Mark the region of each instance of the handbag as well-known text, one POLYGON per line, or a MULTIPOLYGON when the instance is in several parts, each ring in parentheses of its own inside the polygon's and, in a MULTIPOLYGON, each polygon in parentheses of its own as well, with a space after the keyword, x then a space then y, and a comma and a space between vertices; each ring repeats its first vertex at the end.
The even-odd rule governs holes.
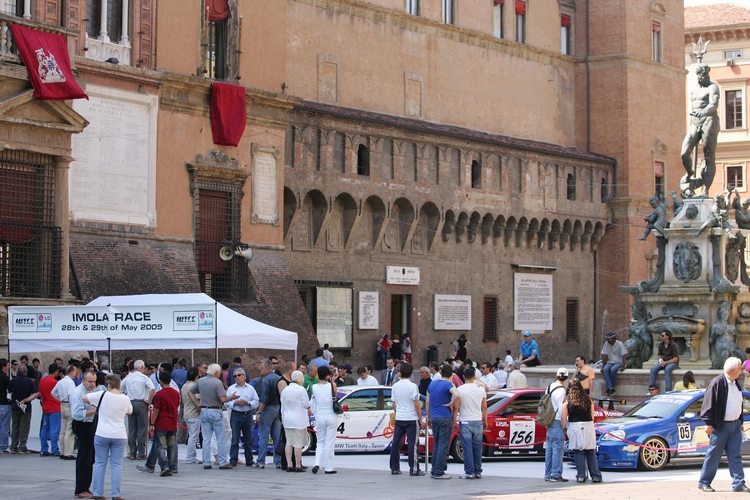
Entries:
POLYGON ((331 383, 332 400, 333 408, 334 413, 338 415, 343 414, 344 412, 338 399, 334 391, 333 384, 331 383))

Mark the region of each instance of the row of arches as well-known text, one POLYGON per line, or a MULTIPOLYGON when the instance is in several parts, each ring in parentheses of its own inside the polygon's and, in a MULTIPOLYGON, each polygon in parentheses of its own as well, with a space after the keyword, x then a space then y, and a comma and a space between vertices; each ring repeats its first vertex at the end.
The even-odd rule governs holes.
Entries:
POLYGON ((440 208, 430 200, 420 205, 403 196, 389 202, 376 195, 357 200, 348 192, 326 196, 321 190, 313 189, 303 194, 284 187, 284 241, 291 237, 293 249, 308 250, 315 247, 324 229, 327 250, 336 251, 346 249, 356 222, 367 237, 353 244, 387 252, 428 253, 436 241, 438 232, 443 243, 449 241, 498 245, 528 249, 595 251, 604 233, 603 221, 507 215, 485 212, 440 208))

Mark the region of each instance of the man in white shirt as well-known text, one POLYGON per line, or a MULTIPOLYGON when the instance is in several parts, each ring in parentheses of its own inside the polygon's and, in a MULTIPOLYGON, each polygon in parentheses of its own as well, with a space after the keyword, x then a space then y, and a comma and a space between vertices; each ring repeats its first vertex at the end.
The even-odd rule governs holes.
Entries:
POLYGON ((562 405, 566 395, 564 384, 570 374, 566 368, 560 367, 557 372, 555 381, 549 385, 546 392, 551 394, 551 401, 556 413, 554 422, 547 428, 545 454, 545 481, 560 482, 567 482, 568 480, 562 477, 563 454, 565 442, 565 435, 561 425, 562 405))
POLYGON ((520 388, 527 388, 527 381, 525 376, 520 370, 520 362, 516 360, 510 364, 510 370, 508 375, 507 384, 507 389, 520 388))
POLYGON ((498 388, 502 389, 506 387, 507 383, 508 376, 508 372, 505 370, 505 366, 504 362, 500 361, 497 368, 493 374, 496 379, 498 384, 498 388))
POLYGON ((238 394, 239 398, 230 400, 224 403, 224 406, 231 410, 230 422, 232 433, 230 452, 230 464, 234 466, 238 465, 240 435, 242 433, 246 466, 253 466, 252 450, 253 446, 253 416, 259 405, 259 397, 255 390, 246 380, 246 372, 241 366, 235 368, 233 375, 235 383, 228 388, 227 393, 228 397, 238 394))
POLYGON ((123 380, 121 386, 121 392, 130 398, 133 409, 132 413, 128 416, 128 442, 129 450, 128 459, 133 460, 146 460, 146 445, 148 438, 148 416, 149 405, 155 393, 155 388, 150 378, 145 375, 145 363, 141 360, 136 360, 134 364, 134 371, 123 380))
POLYGON ((440 372, 440 367, 437 362, 433 362, 435 361, 429 363, 429 368, 431 376, 432 381, 439 380, 443 377, 442 376, 440 372))
POLYGON ((372 386, 377 386, 378 384, 377 379, 368 373, 367 367, 363 366, 357 370, 359 377, 357 380, 357 385, 372 386))
POLYGON ((400 367, 401 379, 392 386, 391 397, 395 414, 395 426, 390 455, 390 467, 392 475, 401 474, 400 467, 400 446, 405 434, 407 439, 408 449, 409 476, 424 476, 425 472, 420 470, 415 451, 415 444, 417 440, 417 426, 423 426, 419 394, 417 385, 410 381, 413 370, 413 365, 403 362, 400 367))
POLYGON ((706 423, 705 431, 709 436, 709 445, 701 472, 698 487, 702 492, 714 492, 711 483, 715 476, 721 459, 722 454, 726 453, 729 465, 729 471, 732 478, 732 492, 750 492, 750 488, 745 483, 741 449, 743 438, 743 397, 740 385, 737 380, 742 371, 742 361, 735 357, 730 357, 725 362, 723 367, 724 373, 712 379, 707 386, 700 416, 706 423))
POLYGON ((459 416, 459 433, 460 441, 464 451, 464 475, 460 476, 461 479, 480 479, 482 471, 482 453, 484 432, 487 428, 487 404, 486 393, 482 387, 474 383, 476 374, 475 368, 469 366, 464 371, 465 384, 457 388, 460 397, 459 416))
POLYGON ((60 452, 60 458, 64 460, 74 460, 73 453, 75 445, 75 436, 72 429, 72 414, 70 404, 70 395, 76 388, 74 378, 78 377, 79 369, 74 365, 69 365, 66 369, 66 376, 56 384, 51 393, 53 397, 61 402, 61 427, 58 441, 60 452))
POLYGON ((481 364, 480 368, 482 376, 481 375, 481 380, 485 385, 487 391, 496 390, 499 388, 497 379, 492 372, 492 368, 491 363, 485 362, 481 364))

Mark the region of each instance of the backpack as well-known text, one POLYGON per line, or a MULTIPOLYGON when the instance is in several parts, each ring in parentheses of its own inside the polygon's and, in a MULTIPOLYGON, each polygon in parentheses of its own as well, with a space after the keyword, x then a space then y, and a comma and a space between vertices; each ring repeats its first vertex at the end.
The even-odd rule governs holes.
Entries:
POLYGON ((541 397, 538 405, 537 420, 540 425, 547 427, 554 423, 556 414, 556 410, 552 402, 551 396, 554 391, 558 389, 564 389, 564 387, 560 385, 551 391, 547 387, 547 392, 541 397))

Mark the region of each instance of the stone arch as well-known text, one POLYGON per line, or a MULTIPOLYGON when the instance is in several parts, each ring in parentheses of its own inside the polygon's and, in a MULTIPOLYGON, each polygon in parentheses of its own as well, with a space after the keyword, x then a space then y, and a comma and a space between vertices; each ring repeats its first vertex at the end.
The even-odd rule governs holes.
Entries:
POLYGON ((467 238, 469 243, 473 243, 476 237, 479 232, 479 226, 481 222, 481 216, 478 212, 474 211, 471 215, 470 220, 468 225, 467 238))
POLYGON ((517 227, 515 233, 516 238, 515 244, 517 248, 526 248, 527 240, 526 242, 526 237, 529 226, 529 223, 526 217, 521 217, 518 221, 517 227))
POLYGON ((412 239, 412 253, 426 253, 430 250, 440 222, 440 214, 439 210, 435 204, 431 202, 427 202, 420 207, 419 213, 419 217, 412 239))
POLYGON ((298 207, 298 201, 297 197, 289 187, 285 186, 284 189, 284 197, 283 201, 284 205, 283 222, 283 237, 285 241, 287 238, 291 224, 298 207))
POLYGON ((495 220, 492 214, 488 213, 482 218, 481 235, 481 240, 482 244, 486 244, 491 236, 493 227, 495 220))
POLYGON ((583 228, 583 232, 581 236, 581 251, 588 250, 591 237, 594 231, 594 227, 592 221, 586 221, 583 228))
POLYGON ((551 232, 551 222, 545 218, 541 221, 538 232, 537 245, 537 249, 543 249, 547 239, 547 235, 551 232))
POLYGON ((532 218, 528 226, 526 237, 526 248, 533 248, 538 240, 539 227, 540 227, 539 221, 535 218, 532 218))
POLYGON ((573 232, 572 230, 570 249, 572 251, 580 247, 582 243, 583 225, 580 220, 576 220, 573 224, 573 232))
POLYGON ((327 234, 326 245, 328 250, 333 251, 341 250, 345 248, 350 236, 352 228, 356 219, 358 210, 356 200, 348 193, 345 192, 338 195, 333 203, 329 222, 326 230, 327 234))
POLYGON ((514 216, 509 216, 505 227, 504 242, 504 246, 509 246, 511 240, 514 235, 519 223, 517 221, 514 216))
POLYGON ((403 252, 413 222, 415 217, 415 212, 413 204, 407 198, 398 198, 390 207, 389 219, 384 234, 384 245, 383 250, 389 252, 403 252))
POLYGON ((445 218, 442 230, 442 238, 444 242, 449 241, 450 234, 454 233, 456 222, 456 218, 455 213, 451 210, 447 210, 445 213, 445 218))
POLYGON ((469 215, 465 212, 461 212, 458 217, 456 224, 456 230, 455 228, 456 238, 456 242, 460 243, 463 235, 466 231, 469 221, 469 215))
POLYGON ((375 248, 381 232, 385 218, 386 211, 384 202, 377 196, 374 195, 367 198, 363 206, 363 211, 362 224, 365 230, 365 234, 369 237, 370 248, 375 248))
POLYGON ((503 237, 506 226, 506 221, 503 215, 499 215, 495 220, 493 227, 493 239, 495 240, 495 244, 497 244, 497 240, 503 237))
POLYGON ((551 223, 550 231, 548 239, 548 249, 552 250, 559 247, 562 231, 562 227, 560 221, 555 218, 551 223))
POLYGON ((563 224, 562 228, 562 232, 560 238, 560 249, 565 250, 573 231, 573 226, 572 222, 568 219, 566 219, 563 224))

